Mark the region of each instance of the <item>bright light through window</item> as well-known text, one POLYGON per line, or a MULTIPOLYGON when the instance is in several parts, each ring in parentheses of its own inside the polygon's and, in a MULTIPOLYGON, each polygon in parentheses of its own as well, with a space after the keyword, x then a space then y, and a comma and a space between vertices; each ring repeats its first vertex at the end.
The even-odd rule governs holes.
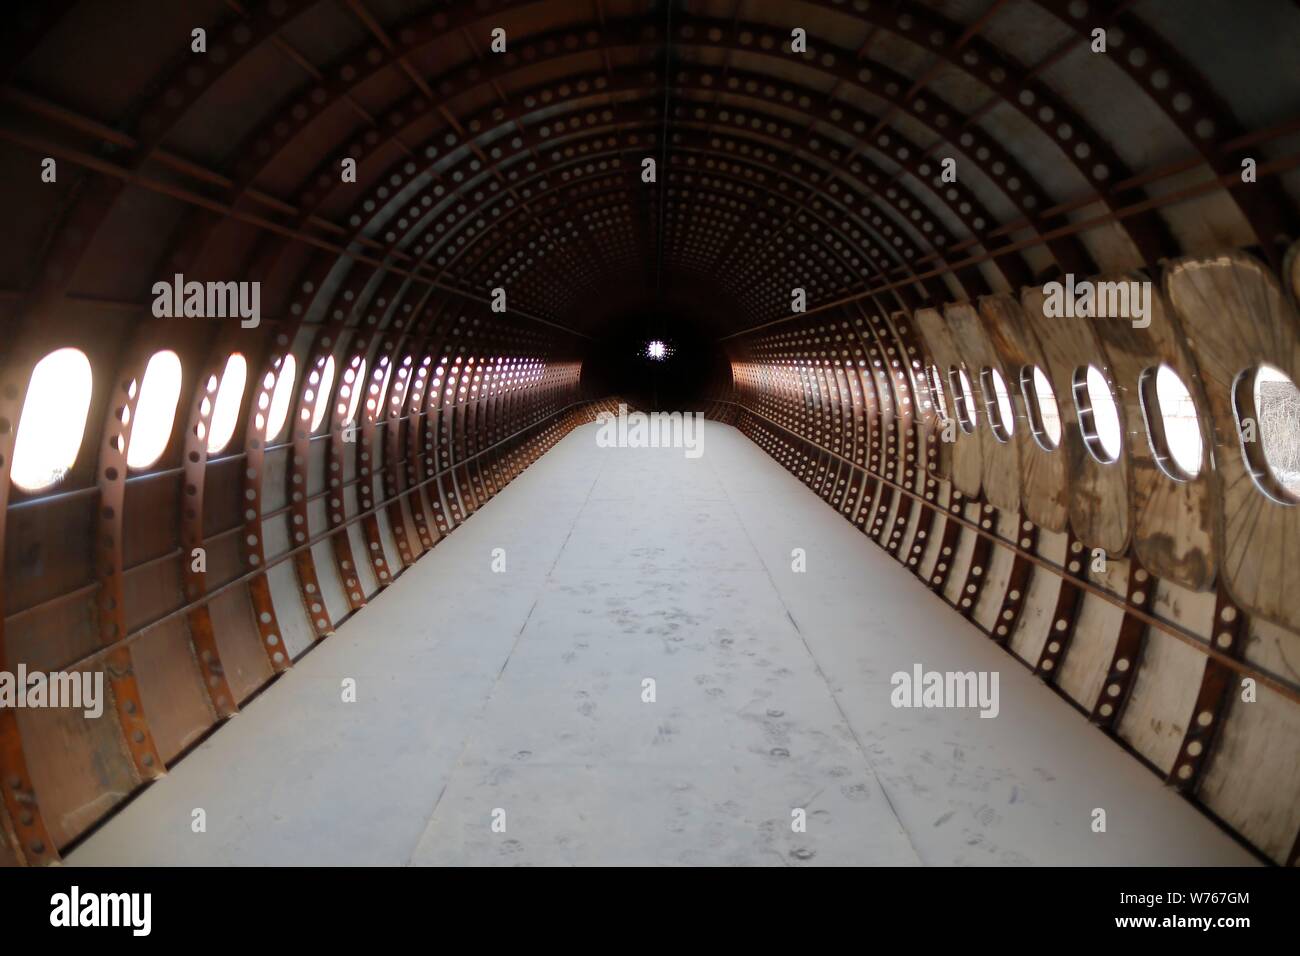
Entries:
MULTIPOLYGON (((382 418, 381 409, 383 398, 387 390, 392 371, 392 364, 386 359, 380 359, 382 368, 377 367, 373 372, 366 402, 367 416, 369 421, 374 422, 382 418)), ((451 394, 449 389, 447 395, 451 394)))
POLYGON ((950 371, 950 381, 955 409, 959 424, 963 431, 969 434, 973 432, 977 422, 976 412, 973 392, 970 381, 964 368, 953 367, 950 371))
POLYGON ((1118 410, 1107 379, 1099 369, 1091 365, 1076 372, 1074 384, 1075 398, 1085 443, 1095 458, 1102 463, 1111 463, 1117 459, 1121 449, 1122 436, 1118 410))
POLYGON ((1050 382, 1040 367, 1035 366, 1022 372, 1022 388, 1026 397, 1026 406, 1033 416, 1031 424, 1034 435, 1039 444, 1047 450, 1052 450, 1059 445, 1061 438, 1061 425, 1058 405, 1050 382))
MULTIPOLYGON (((323 422, 330 404, 330 399, 335 370, 334 356, 328 356, 316 390, 317 395, 311 421, 311 431, 315 432, 323 422)), ((317 377, 313 373, 312 380, 317 377)))
POLYGON ((932 394, 932 404, 937 417, 942 421, 947 421, 947 410, 941 376, 937 367, 932 365, 928 369, 928 381, 932 394))
POLYGON ((1201 471, 1202 443, 1195 403, 1178 375, 1166 364, 1148 371, 1143 374, 1141 385, 1142 406, 1153 453, 1161 468, 1172 477, 1183 480, 1193 478, 1201 471), (1159 422, 1152 416, 1158 414, 1159 422))
POLYGON ((667 346, 663 341, 657 340, 653 340, 648 343, 646 351, 646 356, 652 360, 660 361, 666 358, 667 354, 667 346))
POLYGON ((64 477, 74 464, 82 440, 91 397, 92 375, 89 361, 82 352, 74 348, 63 348, 50 353, 35 366, 22 409, 10 475, 15 485, 27 491, 35 491, 53 485, 64 477))
POLYGON ((266 438, 271 441, 278 437, 285 424, 294 396, 293 388, 296 376, 296 361, 292 355, 286 355, 282 362, 272 394, 266 438))
POLYGON ((218 453, 226 447, 234 433, 245 387, 247 370, 246 362, 243 356, 236 352, 229 357, 221 377, 208 437, 208 453, 213 454, 218 453))
POLYGON ((1275 367, 1266 364, 1260 366, 1254 377, 1254 403, 1259 415, 1258 433, 1265 459, 1275 478, 1291 497, 1300 497, 1300 391, 1284 373, 1275 367))
POLYGON ((366 363, 363 358, 355 369, 348 369, 344 375, 344 384, 339 391, 348 390, 347 405, 343 420, 344 424, 352 423, 355 419, 361 397, 366 387, 365 377, 366 369, 366 363))
POLYGON ((1004 378, 997 369, 985 368, 981 374, 981 385, 984 391, 986 407, 991 429, 998 441, 1007 442, 1014 433, 1015 425, 1014 412, 1004 378))
POLYGON ((128 467, 143 468, 153 464, 165 450, 171 435, 182 384, 182 364, 174 351, 167 350, 154 353, 146 366, 132 425, 127 457, 128 467))

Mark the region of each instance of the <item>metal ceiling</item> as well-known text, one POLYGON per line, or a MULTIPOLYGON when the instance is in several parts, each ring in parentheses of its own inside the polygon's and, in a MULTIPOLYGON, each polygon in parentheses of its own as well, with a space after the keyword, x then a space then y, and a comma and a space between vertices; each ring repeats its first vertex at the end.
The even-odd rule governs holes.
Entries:
MULTIPOLYGON (((1133 268, 1223 243, 1256 248, 1275 265, 1296 218, 1295 118, 1300 86, 1284 58, 1254 60, 1250 99, 1221 82, 1253 44, 1277 45, 1277 23, 1295 30, 1276 3, 1196 3, 1197 17, 1169 4, 1010 0, 983 3, 827 2, 679 2, 383 3, 366 1, 231 3, 43 3, 11 16, 4 136, 13 147, 6 208, 43 231, 9 231, 0 286, 45 308, 21 310, 33 322, 64 295, 135 304, 181 247, 202 249, 192 271, 248 271, 277 244, 350 262, 379 263, 421 285, 483 298, 493 286, 509 289, 512 310, 590 334, 619 312, 695 280, 713 287, 716 328, 731 332, 789 315, 791 288, 804 288, 813 304, 890 292, 910 305, 1009 289, 1049 272, 1133 268), (62 160, 58 184, 36 195, 15 167, 37 153, 62 160), (1255 188, 1241 188, 1239 171, 1248 156, 1265 168, 1255 188), (344 158, 358 161, 357 183, 339 181, 344 158), (207 30, 207 54, 191 52, 192 29, 207 30), (663 166, 652 184, 641 179, 644 158, 663 166), (957 182, 943 182, 941 160, 956 159, 957 182), (795 28, 806 32, 807 52, 790 52, 795 28), (1107 53, 1092 52, 1095 29, 1106 30, 1107 53), (505 53, 491 52, 496 29, 504 31, 505 53), (1202 58, 1210 42, 1223 60, 1202 58)), ((287 266, 265 275, 282 303, 292 282, 287 266)))
POLYGON ((668 0, 264 0, 55 0, 5 6, 0 71, 0 540, 6 550, 0 659, 109 669, 117 719, 91 728, 0 714, 0 861, 48 862, 290 663, 289 630, 310 647, 612 396, 593 393, 582 359, 632 314, 673 313, 727 356, 707 410, 739 427, 969 618, 994 614, 986 630, 1052 683, 1082 646, 1128 710, 1079 693, 1076 704, 1273 861, 1297 860, 1297 802, 1286 788, 1295 774, 1296 683, 1284 673, 1298 622, 1289 562, 1258 562, 1252 544, 1284 552, 1300 535, 1300 511, 1261 495, 1236 450, 1235 375, 1267 361, 1300 380, 1293 254, 1300 200, 1300 6, 1280 0, 668 0), (1197 399, 1208 464, 1196 482, 1168 483, 1138 440, 1109 471, 1088 460, 1075 423, 1055 456, 979 434, 942 444, 931 368, 1043 368, 1070 425, 1070 372, 1082 362, 1106 370, 1137 436, 1139 374, 1154 360, 1176 368, 1197 399), (9 486, 14 436, 35 362, 64 344, 83 350, 96 374, 82 452, 60 485, 30 494, 9 486), (1049 278, 1142 272, 1157 279, 1170 320, 1149 331, 1028 328, 1026 305, 1049 278), (150 469, 128 469, 129 423, 148 356, 163 347, 179 354, 187 383, 166 452, 150 469), (152 316, 152 286, 180 272, 188 279, 261 282, 262 327, 152 316), (203 439, 228 355, 247 354, 249 394, 231 451, 210 455, 203 439), (309 429, 328 362, 379 405, 350 443, 342 411, 309 429), (257 415, 292 355, 300 372, 288 438, 263 435, 257 415), (1243 674, 1276 696, 1248 718, 1218 706, 1243 674), (1078 558, 1086 547, 1112 556, 1115 580, 1091 577, 1078 558), (1123 715, 1165 728, 1149 740, 1124 737, 1123 715), (1039 646, 1014 647, 1020 621, 1042 619, 1039 646), (1193 649, 1200 669, 1183 670, 1169 642, 1193 649), (211 551, 210 571, 185 560, 194 546, 211 551))

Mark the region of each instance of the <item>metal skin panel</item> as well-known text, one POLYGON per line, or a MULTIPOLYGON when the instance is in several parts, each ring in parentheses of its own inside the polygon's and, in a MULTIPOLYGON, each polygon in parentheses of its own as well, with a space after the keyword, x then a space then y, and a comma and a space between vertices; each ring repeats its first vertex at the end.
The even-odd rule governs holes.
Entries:
MULTIPOLYGON (((23 742, 15 710, 0 708, 0 800, 3 806, 3 833, 11 842, 11 852, 15 860, 35 865, 57 861, 59 852, 45 824, 28 768, 23 742)), ((0 365, 0 549, 6 540, 4 535, 10 486, 10 472, 19 421, 28 377, 21 374, 20 355, 15 355, 14 360, 0 365)), ((0 589, 0 667, 7 670, 13 666, 5 638, 4 589, 0 589)))
MULTIPOLYGON (((181 504, 181 558, 186 602, 194 602, 205 594, 208 588, 207 560, 209 547, 204 526, 206 481, 208 464, 208 437, 227 358, 237 351, 243 354, 250 370, 258 367, 258 351, 251 350, 236 323, 228 326, 215 342, 198 376, 199 390, 190 408, 185 436, 183 473, 184 483, 181 504), (204 554, 203 563, 196 559, 196 553, 204 554)), ((203 684, 217 719, 224 720, 238 711, 237 703, 227 681, 208 607, 200 604, 187 614, 203 684)), ((237 427, 230 446, 235 446, 239 436, 237 427)), ((248 400, 241 395, 241 406, 248 400)))
MULTIPOLYGON (((19 172, 6 199, 22 229, 1 238, 0 530, 7 555, 0 666, 35 657, 110 670, 114 694, 109 720, 89 732, 61 716, 0 713, 0 862, 46 863, 179 750, 367 603, 576 424, 617 401, 585 392, 578 349, 616 315, 696 281, 734 373, 709 392, 708 414, 731 421, 982 630, 1076 700, 1101 730, 1130 738, 1179 787, 1280 863, 1296 857, 1293 759, 1298 690, 1282 665, 1296 636, 1295 505, 1274 503, 1256 487, 1236 435, 1235 376, 1251 362, 1270 361, 1296 379, 1297 249, 1278 255, 1297 231, 1286 109, 1264 130, 1244 126, 1280 84, 1263 70, 1248 99, 1180 48, 1169 10, 1055 0, 985 6, 760 2, 731 11, 675 2, 666 28, 663 5, 451 1, 426 11, 356 0, 332 7, 292 0, 223 6, 202 59, 142 22, 140 57, 161 68, 126 70, 110 91, 68 52, 76 32, 43 28, 4 65, 6 170, 58 157, 60 182, 37 188, 19 172), (169 457, 136 482, 121 462, 146 340, 142 275, 182 270, 264 282, 264 329, 157 328, 184 363, 182 409, 169 457), (8 469, 27 374, 51 345, 85 347, 97 389, 79 459, 63 485, 9 507, 8 469), (1033 298, 1043 276, 1097 273, 1094 260, 1119 269, 1172 265, 1149 330, 1071 319, 1047 328, 1033 298), (1173 481, 1149 452, 1139 379, 1158 360, 1174 367, 1200 407, 1207 465, 1194 481, 1173 481), (1126 433, 1119 462, 1099 465, 1081 443, 1070 375, 1090 362, 1110 375, 1126 433), (237 441, 213 462, 193 429, 210 425, 206 381, 237 346, 251 363, 237 441), (1050 452, 1033 441, 1017 373, 1031 363, 1052 377, 1065 440, 1050 452), (938 364, 952 415, 949 367, 967 369, 977 428, 945 444, 925 370, 938 364), (299 364, 287 448, 265 449, 257 419, 291 348, 299 364), (1161 578, 1214 600, 1214 626, 1198 630, 1152 602, 1161 578), (364 359, 377 414, 361 413, 356 444, 342 438, 342 373, 364 359), (1017 416, 1011 443, 988 434, 982 367, 1000 367, 1017 416), (1111 29, 1112 54, 1097 87, 1076 88, 1094 26, 1111 29), (1051 20, 1064 40, 1037 58, 1026 54, 1023 24, 1051 20), (305 399, 304 384, 330 354, 337 363, 333 392, 305 399), (1237 253, 1182 261, 1205 241, 1253 247, 1269 268, 1237 253), (788 27, 802 16, 812 52, 792 59, 788 27), (488 54, 485 34, 501 22, 510 28, 510 53, 488 54), (1096 108, 1100 88, 1127 92, 1122 117, 1096 108), (1095 546, 1119 562, 1103 580, 1086 571, 1095 546), (1252 709, 1231 699, 1246 676, 1266 693, 1252 709), (326 425, 307 435, 300 415, 328 402, 326 425), (787 315, 792 286, 808 288, 811 312, 787 315), (662 158, 653 189, 637 176, 642 155, 662 158), (508 288, 511 313, 489 312, 487 290, 508 288), (1179 728, 1159 735, 1134 729, 1143 717, 1179 728), (1260 158, 1258 183, 1241 179, 1242 159, 1260 158), (190 568, 190 548, 209 549, 207 572, 190 568), (342 159, 357 160, 357 182, 339 177, 342 159)), ((85 7, 61 2, 45 14, 54 22, 85 7)))

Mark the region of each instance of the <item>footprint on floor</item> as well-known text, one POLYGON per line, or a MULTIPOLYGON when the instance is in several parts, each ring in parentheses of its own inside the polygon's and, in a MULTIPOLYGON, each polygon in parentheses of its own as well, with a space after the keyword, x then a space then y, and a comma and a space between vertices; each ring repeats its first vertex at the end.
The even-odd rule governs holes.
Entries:
POLYGON ((984 805, 974 811, 975 820, 983 826, 990 826, 1000 822, 1001 818, 991 807, 984 805))
POLYGON ((870 799, 870 788, 864 783, 859 783, 855 784, 847 784, 840 787, 841 793, 849 800, 855 802, 864 802, 870 799))

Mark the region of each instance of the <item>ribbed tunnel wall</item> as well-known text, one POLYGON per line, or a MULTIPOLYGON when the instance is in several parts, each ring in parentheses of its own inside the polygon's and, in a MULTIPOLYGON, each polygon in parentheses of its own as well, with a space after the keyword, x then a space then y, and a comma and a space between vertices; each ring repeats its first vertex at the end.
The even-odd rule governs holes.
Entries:
POLYGON ((1073 344, 1028 320, 1037 289, 887 316, 840 309, 746 337, 735 347, 735 397, 709 406, 715 417, 732 422, 952 605, 1154 770, 1280 862, 1295 859, 1295 753, 1300 714, 1288 676, 1297 623, 1290 576, 1296 511, 1255 487, 1239 435, 1232 397, 1238 373, 1277 355, 1278 337, 1293 352, 1296 318, 1275 277, 1255 259, 1227 255, 1180 261, 1164 272, 1164 323, 1142 331, 1104 323, 1073 330, 1073 344), (1125 440, 1121 458, 1103 466, 1086 449, 1075 403, 1061 401, 1061 443, 1048 451, 1034 435, 1026 391, 1012 390, 1016 429, 1007 441, 996 437, 987 410, 997 399, 976 382, 975 369, 998 368, 1009 383, 1034 366, 1046 369, 1056 395, 1071 396, 1074 369, 1087 363, 1106 369, 1120 405, 1125 440), (1196 382, 1205 447, 1213 449, 1215 468, 1184 481, 1158 466, 1141 404, 1140 376, 1164 361, 1196 382), (972 434, 954 426, 952 442, 942 440, 942 428, 958 416, 951 391, 938 401, 926 373, 926 356, 946 367, 969 368, 979 416, 972 434), (1257 700, 1239 703, 1244 680, 1258 683, 1257 700), (1249 319, 1225 328, 1224 315, 1249 319))
POLYGON ((739 0, 425 3, 412 0, 196 0, 184 3, 57 2, 7 8, 0 160, 7 227, 0 236, 0 484, 5 562, 0 667, 107 669, 112 696, 109 719, 91 722, 58 710, 0 711, 1 863, 48 863, 355 612, 570 429, 619 402, 600 372, 618 319, 636 308, 685 313, 714 340, 724 374, 696 384, 698 407, 743 431, 1109 734, 1270 860, 1294 863, 1300 826, 1300 511, 1241 440, 1242 374, 1266 363, 1300 380, 1295 255, 1300 80, 1292 74, 1300 13, 1292 4, 1205 2, 1194 19, 1172 2, 957 0, 943 3, 739 0), (69 473, 30 493, 8 481, 34 367, 58 347, 79 348, 94 371, 83 441, 69 473), (1143 375, 1163 364, 1176 371, 1194 399, 1206 459, 1195 477, 1172 474, 1143 404, 1143 375), (1043 283, 1063 276, 1153 282, 1151 324, 1043 316, 1043 283), (179 273, 194 281, 260 281, 262 322, 153 317, 151 288, 179 273), (156 463, 132 469, 126 459, 147 363, 159 350, 174 350, 184 371, 173 431, 156 463), (1090 452, 1074 383, 1083 367, 1100 369, 1118 400, 1123 451, 1109 464, 1090 452), (231 354, 248 364, 232 441, 210 455, 206 437, 231 354), (1059 447, 1046 447, 1021 377, 1034 366, 1045 372, 1060 409, 1059 447), (1012 429, 990 429, 989 369, 1011 384, 1012 429), (268 414, 289 356, 295 368, 287 427, 268 435, 268 414), (973 410, 953 405, 955 370, 969 372, 973 410), (791 52, 792 29, 807 31, 807 52, 791 52))

